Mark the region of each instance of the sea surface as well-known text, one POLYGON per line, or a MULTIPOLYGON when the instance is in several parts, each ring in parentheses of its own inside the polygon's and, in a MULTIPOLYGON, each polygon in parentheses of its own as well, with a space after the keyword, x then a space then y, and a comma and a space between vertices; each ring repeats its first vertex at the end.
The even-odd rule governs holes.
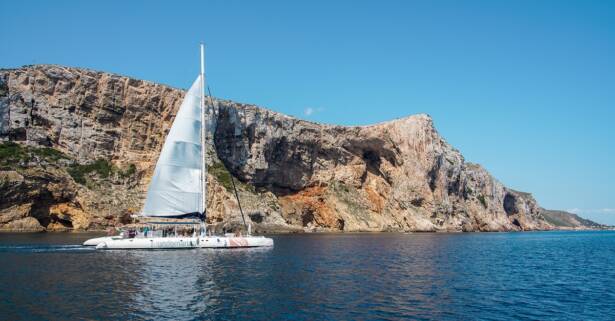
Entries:
POLYGON ((464 233, 448 234, 317 234, 273 236, 276 245, 272 249, 120 251, 100 251, 78 245, 94 234, 0 234, 0 320, 67 320, 71 319, 148 320, 415 320, 615 320, 615 231, 594 231, 589 232, 464 233))

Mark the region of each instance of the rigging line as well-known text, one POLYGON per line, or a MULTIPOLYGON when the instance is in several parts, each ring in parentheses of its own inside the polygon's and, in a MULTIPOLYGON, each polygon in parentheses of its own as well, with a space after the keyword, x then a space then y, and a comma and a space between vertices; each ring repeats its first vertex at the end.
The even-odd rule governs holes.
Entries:
MULTIPOLYGON (((232 185, 239 207, 240 212, 241 214, 244 227, 247 231, 247 226, 243 210, 241 204, 233 175, 229 172, 229 177, 230 175, 232 185)), ((210 105, 212 108, 212 113, 215 113, 216 109, 214 105, 214 101, 212 97, 211 91, 209 86, 207 86, 207 88, 209 96, 210 105)))

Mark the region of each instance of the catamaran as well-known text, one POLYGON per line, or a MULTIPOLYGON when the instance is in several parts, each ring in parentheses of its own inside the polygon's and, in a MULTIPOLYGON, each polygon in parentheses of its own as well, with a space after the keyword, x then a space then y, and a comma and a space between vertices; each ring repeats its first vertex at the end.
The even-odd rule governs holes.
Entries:
POLYGON ((267 247, 273 246, 273 240, 268 237, 251 235, 251 226, 246 226, 246 235, 229 233, 219 236, 208 234, 206 222, 207 197, 206 130, 205 88, 205 47, 201 43, 200 52, 201 59, 200 74, 187 92, 165 141, 156 165, 152 179, 149 185, 144 207, 141 215, 146 218, 165 219, 174 218, 173 222, 165 221, 145 223, 152 227, 142 228, 140 232, 124 231, 121 235, 88 239, 83 245, 95 246, 99 249, 159 249, 267 247), (177 225, 183 226, 180 234, 177 230, 177 225), (177 219, 188 220, 179 223, 177 219), (169 225, 176 225, 172 228, 165 228, 169 225), (190 227, 186 233, 186 226, 190 227))

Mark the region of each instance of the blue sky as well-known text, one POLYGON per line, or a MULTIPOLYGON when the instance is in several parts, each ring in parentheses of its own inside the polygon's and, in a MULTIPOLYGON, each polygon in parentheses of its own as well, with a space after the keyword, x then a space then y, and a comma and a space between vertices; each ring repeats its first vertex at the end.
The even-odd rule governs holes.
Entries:
POLYGON ((0 68, 39 63, 53 63, 108 71, 185 88, 189 86, 198 71, 198 43, 203 39, 207 44, 208 77, 215 96, 261 105, 277 111, 318 122, 347 125, 369 124, 417 113, 430 113, 440 133, 470 161, 482 164, 498 179, 512 188, 533 193, 543 207, 573 211, 602 223, 615 223, 615 1, 302 1, 32 1, 0 1, 0 68))

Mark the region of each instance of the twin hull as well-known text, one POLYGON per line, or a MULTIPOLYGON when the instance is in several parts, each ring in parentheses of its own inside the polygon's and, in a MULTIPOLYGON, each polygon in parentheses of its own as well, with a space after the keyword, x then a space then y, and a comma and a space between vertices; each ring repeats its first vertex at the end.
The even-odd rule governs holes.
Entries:
POLYGON ((156 237, 140 238, 118 239, 110 239, 104 240, 96 245, 96 249, 171 249, 194 248, 232 248, 255 247, 273 247, 273 239, 260 236, 232 237, 220 236, 206 236, 204 237, 156 237))

